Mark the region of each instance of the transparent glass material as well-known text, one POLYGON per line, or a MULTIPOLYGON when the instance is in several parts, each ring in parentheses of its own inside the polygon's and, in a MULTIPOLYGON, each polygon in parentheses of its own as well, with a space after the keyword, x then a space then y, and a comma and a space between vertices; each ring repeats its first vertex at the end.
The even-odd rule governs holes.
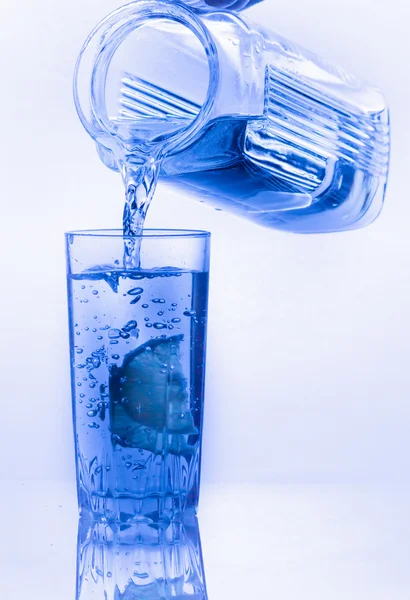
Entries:
POLYGON ((252 6, 262 1, 263 0, 184 0, 183 4, 194 10, 205 11, 216 11, 220 10, 239 11, 243 10, 252 6))
POLYGON ((129 167, 155 161, 159 164, 159 180, 192 193, 194 197, 265 226, 301 233, 340 231, 367 225, 380 213, 384 197, 389 163, 389 118, 385 100, 379 91, 295 44, 233 12, 195 13, 177 3, 152 0, 141 0, 129 4, 111 14, 95 28, 86 41, 78 59, 74 83, 75 102, 80 119, 96 143, 99 155, 107 166, 124 174, 129 167))
POLYGON ((93 523, 80 519, 78 534, 77 575, 77 591, 76 600, 162 600, 168 599, 183 600, 207 600, 206 588, 200 538, 197 520, 194 518, 184 522, 174 522, 165 528, 151 528, 139 523, 127 528, 115 527, 111 524, 93 523))
POLYGON ((68 274, 68 293, 73 410, 79 508, 82 515, 130 524, 136 521, 154 523, 196 513, 199 493, 204 384, 209 262, 209 233, 196 231, 145 230, 140 237, 140 265, 135 268, 123 268, 124 245, 128 240, 118 231, 73 232, 66 234, 68 274))

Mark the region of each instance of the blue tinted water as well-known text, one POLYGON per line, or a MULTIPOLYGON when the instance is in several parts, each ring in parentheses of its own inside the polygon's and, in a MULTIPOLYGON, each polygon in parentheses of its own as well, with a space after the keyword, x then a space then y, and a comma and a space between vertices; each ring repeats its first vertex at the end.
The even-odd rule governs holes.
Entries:
POLYGON ((181 510, 196 509, 199 491, 201 430, 203 405, 206 319, 208 274, 170 270, 152 271, 115 271, 98 267, 91 271, 69 277, 69 304, 72 345, 72 384, 77 465, 79 482, 79 500, 82 511, 112 519, 132 519, 136 514, 151 515, 154 520, 165 513, 171 516, 181 510))

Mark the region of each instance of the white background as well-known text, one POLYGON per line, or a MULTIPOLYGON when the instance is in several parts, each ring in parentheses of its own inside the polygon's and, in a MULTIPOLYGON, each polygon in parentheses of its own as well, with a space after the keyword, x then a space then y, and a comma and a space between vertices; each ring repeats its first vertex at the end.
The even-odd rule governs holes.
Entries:
MULTIPOLYGON (((378 85, 386 93, 392 112, 393 146, 390 183, 384 213, 368 230, 335 235, 302 237, 262 229, 160 188, 149 214, 147 226, 211 229, 213 236, 203 480, 207 482, 319 482, 396 481, 410 477, 410 255, 408 178, 410 166, 410 75, 410 3, 406 0, 345 0, 338 2, 320 0, 266 1, 249 12, 255 19, 378 85)), ((68 229, 120 226, 123 199, 121 178, 101 165, 91 141, 76 117, 71 94, 72 71, 82 41, 97 21, 118 4, 105 0, 0 0, 0 108, 1 122, 0 171, 1 316, 0 355, 1 396, 0 477, 4 479, 47 479, 74 481, 71 421, 63 232, 68 229)))

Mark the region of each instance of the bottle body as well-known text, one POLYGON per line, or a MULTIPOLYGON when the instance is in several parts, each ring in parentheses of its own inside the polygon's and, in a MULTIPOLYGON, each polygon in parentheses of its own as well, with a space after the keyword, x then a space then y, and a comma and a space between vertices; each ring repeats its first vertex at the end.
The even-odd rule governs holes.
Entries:
MULTIPOLYGON (((122 80, 114 94, 127 108, 126 120, 121 120, 124 143, 132 154, 141 139, 141 123, 149 124, 151 145, 162 145, 160 176, 167 183, 190 192, 214 206, 247 218, 261 225, 301 233, 314 233, 345 230, 367 225, 378 215, 382 206, 387 178, 389 157, 389 120, 386 104, 380 92, 296 45, 253 24, 244 17, 229 12, 215 12, 193 16, 204 35, 198 47, 177 31, 172 37, 168 24, 158 21, 155 26, 157 32, 163 30, 161 56, 172 55, 176 70, 167 76, 167 68, 157 69, 145 59, 143 79, 135 72, 122 80), (164 150, 165 126, 171 126, 173 143, 164 150), (205 84, 198 79, 202 72, 204 83, 209 76, 208 90, 205 84), (209 43, 203 56, 204 43, 209 43)), ((119 169, 111 139, 95 136, 101 158, 108 167, 119 169)), ((138 11, 144 2, 135 2, 131 10, 138 11)), ((119 121, 114 114, 109 123, 119 121)), ((152 2, 151 7, 162 3, 152 2)))

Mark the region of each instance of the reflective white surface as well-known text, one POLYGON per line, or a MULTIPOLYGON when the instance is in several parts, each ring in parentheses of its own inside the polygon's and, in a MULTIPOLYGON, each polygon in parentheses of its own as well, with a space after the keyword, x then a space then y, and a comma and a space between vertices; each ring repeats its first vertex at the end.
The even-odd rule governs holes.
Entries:
MULTIPOLYGON (((221 487, 203 486, 199 519, 209 600, 408 600, 410 585, 410 519, 409 512, 410 488, 383 488, 375 486, 295 485, 250 486, 221 487)), ((77 515, 74 485, 52 482, 1 482, 2 543, 0 549, 0 598, 6 600, 75 600, 77 515)))

